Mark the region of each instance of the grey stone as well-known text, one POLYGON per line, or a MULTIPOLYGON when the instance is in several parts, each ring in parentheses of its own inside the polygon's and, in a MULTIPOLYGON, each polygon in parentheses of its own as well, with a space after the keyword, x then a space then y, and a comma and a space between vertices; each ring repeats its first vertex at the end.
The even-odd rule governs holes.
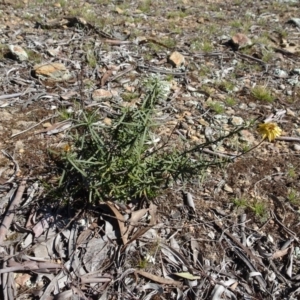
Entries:
POLYGON ((248 105, 251 109, 255 109, 257 106, 257 104, 253 102, 250 102, 248 105))
POLYGON ((274 76, 278 77, 279 78, 286 78, 288 77, 288 73, 286 71, 279 69, 275 69, 274 72, 274 76))
POLYGON ((294 144, 293 147, 294 150, 296 151, 300 151, 300 144, 294 144))
POLYGON ((239 126, 243 124, 244 122, 243 118, 235 116, 234 116, 230 119, 230 123, 235 126, 239 126))
POLYGON ((9 49, 11 53, 16 59, 20 61, 24 61, 28 60, 28 55, 25 50, 21 47, 17 45, 9 45, 9 49))
POLYGON ((245 110, 248 108, 246 104, 245 103, 241 103, 239 106, 240 109, 245 110))

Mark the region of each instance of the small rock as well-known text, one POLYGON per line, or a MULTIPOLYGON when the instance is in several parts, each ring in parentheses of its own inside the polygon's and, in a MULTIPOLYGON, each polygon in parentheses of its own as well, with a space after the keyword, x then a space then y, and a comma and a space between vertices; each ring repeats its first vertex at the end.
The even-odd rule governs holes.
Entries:
POLYGON ((257 107, 256 103, 252 102, 251 101, 248 105, 251 109, 255 109, 257 107))
POLYGON ((12 119, 13 117, 13 115, 7 111, 5 110, 1 110, 0 113, 0 120, 3 121, 8 121, 12 119))
POLYGON ((248 143, 250 145, 254 143, 255 142, 255 138, 253 134, 248 130, 245 129, 245 130, 240 131, 240 134, 239 141, 248 143))
POLYGON ((195 142, 199 142, 200 140, 198 137, 193 135, 194 136, 190 136, 190 139, 195 142))
POLYGON ((230 123, 235 126, 239 126, 243 124, 244 122, 243 118, 235 116, 234 116, 230 119, 230 123))
POLYGON ((294 150, 296 151, 300 151, 300 144, 294 144, 293 147, 294 150))
POLYGON ((251 40, 245 35, 241 33, 238 33, 232 37, 231 40, 233 44, 237 49, 241 49, 247 47, 247 46, 251 46, 252 44, 251 40))
POLYGON ((124 11, 120 8, 117 6, 115 9, 115 11, 119 14, 124 14, 124 11))
POLYGON ((12 129, 12 135, 15 135, 21 132, 21 130, 17 129, 12 129))
POLYGON ((214 119, 221 123, 226 124, 228 123, 228 116, 223 115, 219 114, 218 114, 214 116, 214 119))
POLYGON ((45 128, 51 127, 53 125, 49 122, 46 122, 41 125, 45 128))
POLYGON ((293 76, 293 77, 286 80, 290 85, 294 86, 298 84, 299 80, 298 81, 298 76, 293 76))
POLYGON ((295 130, 296 134, 296 135, 300 136, 300 128, 298 128, 295 130))
POLYGON ((186 130, 190 129, 189 128, 188 124, 185 122, 181 122, 180 125, 180 127, 186 130))
POLYGON ((172 53, 169 57, 169 61, 173 66, 178 67, 183 64, 184 64, 185 60, 183 55, 176 51, 172 53))
POLYGON ((9 49, 11 53, 16 59, 20 61, 24 61, 28 60, 28 55, 25 50, 21 47, 16 45, 9 45, 9 49))
POLYGON ((92 99, 95 101, 99 101, 110 98, 114 97, 118 95, 117 91, 113 90, 107 91, 109 90, 102 89, 98 89, 94 91, 92 95, 92 99))
POLYGON ((50 56, 55 57, 59 54, 60 49, 59 48, 55 49, 54 48, 51 48, 47 49, 47 52, 50 56))
POLYGON ((279 89, 283 90, 287 87, 283 84, 280 84, 279 87, 279 89))
POLYGON ((20 153, 24 152, 24 142, 20 140, 19 140, 15 142, 15 150, 19 151, 20 153))
POLYGON ((235 110, 230 107, 226 109, 225 113, 228 115, 233 115, 235 112, 235 110))
POLYGON ((240 109, 245 110, 247 109, 247 105, 245 103, 241 103, 239 106, 240 109))
POLYGON ((292 70, 291 73, 293 75, 300 75, 300 68, 296 68, 292 70))
POLYGON ((43 78, 41 79, 47 78, 56 81, 64 81, 70 79, 72 76, 65 66, 64 64, 58 63, 48 63, 41 65, 37 65, 33 67, 36 76, 43 78))
POLYGON ((292 23, 293 23, 297 26, 300 27, 300 18, 292 18, 287 22, 292 23))
POLYGON ((288 109, 287 107, 286 112, 287 115, 295 117, 295 115, 296 115, 294 111, 292 111, 289 107, 288 109))
POLYGON ((112 124, 112 119, 106 117, 105 119, 104 117, 103 123, 108 126, 111 126, 112 124))
POLYGON ((233 193, 233 190, 229 185, 225 184, 223 188, 224 190, 225 191, 229 193, 233 193))
POLYGON ((198 120, 199 123, 204 126, 209 126, 209 124, 206 120, 202 119, 198 120))
POLYGON ((275 69, 274 72, 274 76, 280 78, 286 78, 288 77, 288 73, 286 71, 279 69, 275 69))

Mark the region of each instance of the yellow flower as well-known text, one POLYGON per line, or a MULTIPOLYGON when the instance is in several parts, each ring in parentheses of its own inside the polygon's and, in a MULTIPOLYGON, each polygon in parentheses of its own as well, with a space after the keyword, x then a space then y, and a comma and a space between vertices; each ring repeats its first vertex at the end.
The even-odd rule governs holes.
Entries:
POLYGON ((64 151, 66 152, 70 152, 71 148, 72 147, 68 144, 66 144, 63 148, 64 151))
POLYGON ((258 131, 262 136, 264 140, 267 137, 270 142, 274 140, 281 135, 282 131, 280 127, 275 123, 263 123, 258 125, 258 131))

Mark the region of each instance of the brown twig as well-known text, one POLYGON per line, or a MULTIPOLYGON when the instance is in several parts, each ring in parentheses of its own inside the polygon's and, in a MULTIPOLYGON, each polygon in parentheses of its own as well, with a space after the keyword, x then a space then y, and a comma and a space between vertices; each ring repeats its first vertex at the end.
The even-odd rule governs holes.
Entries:
POLYGON ((19 186, 16 194, 10 205, 4 218, 1 224, 0 229, 0 245, 3 243, 5 236, 12 222, 14 215, 15 215, 13 211, 19 204, 24 192, 26 184, 27 179, 23 179, 25 180, 22 180, 19 186))
POLYGON ((300 138, 287 136, 279 136, 281 137, 277 137, 276 140, 278 140, 290 142, 300 142, 300 138))

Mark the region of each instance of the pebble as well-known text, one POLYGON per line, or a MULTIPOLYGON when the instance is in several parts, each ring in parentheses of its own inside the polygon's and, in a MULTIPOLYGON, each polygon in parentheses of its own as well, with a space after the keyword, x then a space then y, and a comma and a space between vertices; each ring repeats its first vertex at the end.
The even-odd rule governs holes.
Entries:
POLYGON ((245 110, 248 108, 246 104, 245 103, 241 103, 239 106, 240 109, 245 110))
POLYGON ((231 40, 234 45, 235 46, 239 49, 245 48, 245 47, 253 45, 250 39, 245 35, 241 33, 238 33, 232 37, 231 40))
POLYGON ((295 115, 296 115, 294 111, 292 111, 289 107, 288 109, 287 107, 286 112, 287 115, 295 117, 295 115))
POLYGON ((240 133, 239 141, 244 142, 245 142, 251 145, 252 144, 255 142, 255 138, 253 134, 248 130, 244 129, 246 130, 242 130, 240 133))
POLYGON ((295 130, 296 134, 296 135, 300 136, 300 128, 298 128, 295 130))
POLYGON ((20 140, 19 140, 15 142, 15 150, 19 151, 20 153, 24 152, 24 142, 20 140))
POLYGON ((70 79, 72 76, 64 64, 60 63, 48 63, 40 65, 35 65, 33 68, 35 75, 42 78, 46 78, 51 79, 55 81, 64 81, 70 79))
POLYGON ((287 87, 283 84, 280 84, 279 87, 279 89, 283 90, 287 87))
POLYGON ((296 151, 300 151, 300 144, 294 144, 293 147, 294 150, 296 151))
POLYGON ((60 48, 54 49, 55 48, 50 48, 46 50, 48 51, 47 52, 50 56, 55 57, 58 55, 60 50, 58 49, 60 48))
POLYGON ((21 47, 16 45, 9 45, 9 49, 11 53, 16 59, 20 61, 24 61, 28 60, 28 55, 25 50, 21 47))
POLYGON ((295 74, 296 75, 300 75, 300 68, 296 68, 294 69, 290 72, 294 75, 295 74))
POLYGON ((257 103, 251 102, 247 105, 252 109, 256 109, 257 105, 255 104, 257 103))
POLYGON ((280 78, 286 78, 288 77, 288 73, 286 71, 279 69, 275 69, 274 72, 274 76, 280 78))
POLYGON ((103 123, 108 126, 111 126, 112 124, 112 119, 106 117, 105 119, 104 117, 103 123))
POLYGON ((233 116, 230 120, 230 124, 231 124, 235 126, 239 126, 243 124, 244 122, 243 118, 235 116, 233 116))
POLYGON ((108 99, 114 97, 118 95, 117 91, 113 90, 98 89, 94 91, 92 95, 92 99, 95 101, 100 101, 106 99, 108 99))
POLYGON ((235 110, 230 107, 226 109, 225 113, 228 115, 233 115, 235 112, 235 110))
POLYGON ((228 122, 228 116, 218 114, 214 116, 214 119, 224 124, 227 124, 228 122))
POLYGON ((182 121, 180 125, 182 129, 183 127, 183 129, 188 130, 189 128, 188 124, 184 122, 183 123, 182 121))
POLYGON ((233 189, 227 184, 225 184, 223 188, 224 190, 225 191, 229 193, 233 193, 233 189))
POLYGON ((13 117, 13 115, 7 111, 5 110, 1 110, 0 113, 0 117, 1 121, 8 121, 12 119, 13 117))
POLYGON ((184 56, 177 51, 175 51, 172 53, 171 54, 168 59, 169 59, 169 61, 174 67, 178 67, 182 65, 185 61, 184 56))
POLYGON ((191 125, 194 125, 195 123, 191 117, 187 116, 185 118, 187 123, 191 125))

